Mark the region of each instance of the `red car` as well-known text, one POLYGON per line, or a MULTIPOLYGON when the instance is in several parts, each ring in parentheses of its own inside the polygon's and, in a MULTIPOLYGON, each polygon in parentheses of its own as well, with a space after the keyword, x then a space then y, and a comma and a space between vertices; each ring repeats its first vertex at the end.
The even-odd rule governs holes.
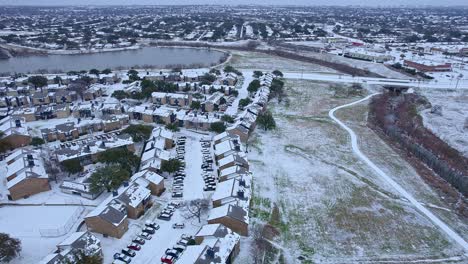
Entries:
POLYGON ((132 243, 128 245, 127 248, 137 251, 139 251, 141 248, 141 246, 135 243, 132 243))
POLYGON ((166 255, 162 257, 161 258, 161 262, 169 264, 173 264, 175 262, 175 258, 172 256, 166 255))

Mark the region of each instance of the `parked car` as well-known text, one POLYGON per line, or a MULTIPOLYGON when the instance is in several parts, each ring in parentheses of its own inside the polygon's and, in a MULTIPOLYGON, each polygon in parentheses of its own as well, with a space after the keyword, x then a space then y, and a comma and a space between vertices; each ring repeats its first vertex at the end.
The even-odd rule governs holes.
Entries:
POLYGON ((145 244, 145 240, 140 237, 136 237, 131 241, 140 245, 144 245, 145 244))
POLYGON ((161 257, 161 262, 164 263, 169 264, 173 264, 175 262, 175 258, 174 257, 169 255, 164 255, 166 256, 161 257))
POLYGON ((140 237, 146 240, 151 240, 152 237, 149 233, 143 232, 139 234, 139 238, 140 237))
POLYGON ((202 189, 205 191, 214 191, 217 189, 215 187, 211 186, 206 186, 202 189))
POLYGON ((189 240, 193 239, 193 236, 185 234, 182 234, 181 237, 183 239, 189 240))
POLYGON ((145 227, 143 230, 143 232, 151 234, 155 234, 156 229, 155 229, 151 227, 145 227))
POLYGON ((173 207, 178 208, 182 206, 182 203, 180 202, 170 202, 169 205, 171 206, 175 206, 173 207))
POLYGON ((174 212, 170 210, 165 208, 161 213, 162 214, 166 214, 172 217, 173 213, 174 212))
POLYGON ((177 243, 177 244, 185 246, 187 246, 189 241, 186 239, 180 239, 177 243))
POLYGON ((158 217, 158 219, 165 220, 165 221, 169 221, 171 218, 171 216, 167 214, 160 214, 158 217))
POLYGON ((129 263, 131 262, 131 257, 125 255, 121 253, 115 253, 113 257, 114 257, 114 259, 122 261, 128 264, 129 263))
POLYGON ((136 253, 134 250, 127 248, 123 249, 120 251, 125 255, 130 256, 128 257, 133 257, 137 254, 136 253))
POLYGON ((177 245, 179 244, 173 246, 174 251, 175 250, 179 252, 179 253, 183 252, 186 248, 186 246, 182 245, 177 245))
POLYGON ((166 249, 165 254, 171 256, 175 258, 178 258, 180 253, 179 251, 178 253, 178 251, 174 249, 168 249, 170 248, 166 249))
POLYGON ((172 197, 177 198, 183 197, 183 196, 182 192, 173 192, 172 197))
POLYGON ((151 221, 149 221, 149 220, 145 222, 145 226, 153 228, 157 230, 160 228, 159 224, 155 223, 157 222, 151 221))
POLYGON ((135 243, 132 243, 128 245, 127 248, 130 249, 137 251, 138 251, 142 248, 141 247, 139 244, 135 243))
POLYGON ((185 224, 183 223, 174 223, 172 227, 174 228, 172 229, 183 229, 185 228, 185 224))

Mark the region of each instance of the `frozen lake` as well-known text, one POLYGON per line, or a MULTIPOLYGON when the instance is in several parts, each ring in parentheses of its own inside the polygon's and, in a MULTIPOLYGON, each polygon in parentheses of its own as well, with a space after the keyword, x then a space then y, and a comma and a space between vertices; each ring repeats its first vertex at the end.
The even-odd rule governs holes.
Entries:
POLYGON ((191 65, 205 67, 214 63, 218 63, 223 56, 222 52, 205 49, 165 47, 144 47, 140 49, 85 54, 63 55, 40 55, 20 57, 15 57, 4 60, 0 60, 0 73, 24 73, 42 71, 51 73, 73 71, 87 70, 95 68, 101 70, 107 68, 114 69, 120 67, 128 68, 138 66, 143 69, 146 66, 153 66, 159 68, 181 65, 191 65))

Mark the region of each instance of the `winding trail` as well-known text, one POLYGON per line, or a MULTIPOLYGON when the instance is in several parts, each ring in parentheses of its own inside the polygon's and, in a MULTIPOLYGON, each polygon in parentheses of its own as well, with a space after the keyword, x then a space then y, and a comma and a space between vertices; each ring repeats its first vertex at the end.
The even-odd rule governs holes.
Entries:
POLYGON ((408 192, 400 185, 396 182, 375 164, 364 154, 363 154, 359 148, 356 133, 352 129, 347 126, 334 115, 337 110, 358 104, 365 101, 380 93, 374 93, 364 98, 354 102, 339 106, 334 108, 329 111, 329 117, 337 123, 350 134, 351 138, 352 149, 355 154, 363 161, 375 171, 378 175, 397 191, 422 213, 427 217, 437 226, 443 231, 452 239, 460 245, 464 250, 466 255, 468 255, 468 243, 459 235, 454 231, 446 224, 430 211, 419 202, 408 192))

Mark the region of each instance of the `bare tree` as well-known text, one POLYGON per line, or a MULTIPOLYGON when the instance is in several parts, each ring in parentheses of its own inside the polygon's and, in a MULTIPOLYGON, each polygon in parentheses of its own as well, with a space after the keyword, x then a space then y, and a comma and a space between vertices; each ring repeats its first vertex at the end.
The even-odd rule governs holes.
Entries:
POLYGON ((251 234, 253 246, 252 244, 251 249, 251 253, 252 259, 255 261, 252 263, 259 264, 264 263, 264 259, 266 254, 269 249, 269 242, 265 239, 264 230, 264 225, 262 224, 255 224, 253 226, 249 232, 251 234))
POLYGON ((74 91, 79 95, 82 100, 83 98, 84 92, 88 89, 88 85, 86 81, 80 80, 76 80, 69 84, 68 88, 70 91, 74 91))
POLYGON ((189 214, 187 218, 197 217, 199 223, 201 223, 201 216, 206 213, 209 209, 210 203, 209 199, 197 199, 189 202, 186 206, 187 209, 189 214))

